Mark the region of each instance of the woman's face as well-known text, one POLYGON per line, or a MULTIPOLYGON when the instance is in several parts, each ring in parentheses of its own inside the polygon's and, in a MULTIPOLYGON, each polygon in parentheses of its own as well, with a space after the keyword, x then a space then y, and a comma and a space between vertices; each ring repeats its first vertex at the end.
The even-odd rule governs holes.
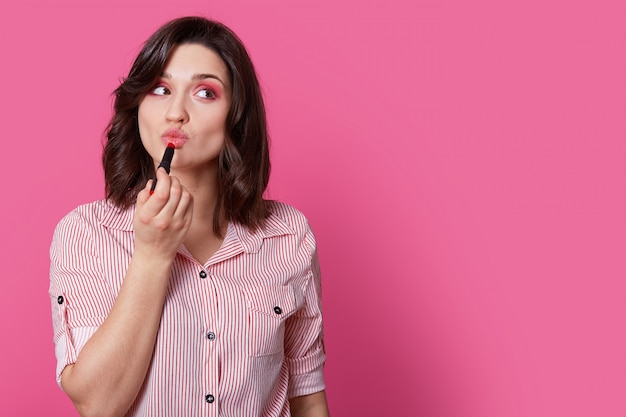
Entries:
POLYGON ((138 113, 139 131, 143 145, 155 162, 155 167, 159 163, 165 148, 169 142, 175 143, 176 149, 171 170, 194 171, 199 174, 207 170, 214 170, 218 156, 223 146, 225 137, 225 123, 231 103, 231 87, 227 68, 222 60, 215 52, 199 44, 183 44, 174 48, 159 80, 139 104, 138 113))

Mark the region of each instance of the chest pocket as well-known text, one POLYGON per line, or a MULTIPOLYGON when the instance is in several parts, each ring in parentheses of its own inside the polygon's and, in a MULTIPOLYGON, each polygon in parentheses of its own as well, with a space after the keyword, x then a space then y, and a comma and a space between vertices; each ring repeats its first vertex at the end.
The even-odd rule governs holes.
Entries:
POLYGON ((289 286, 259 286, 257 287, 245 287, 243 291, 248 305, 248 343, 249 351, 252 356, 264 356, 284 352, 285 321, 297 310, 299 302, 293 288, 289 286))

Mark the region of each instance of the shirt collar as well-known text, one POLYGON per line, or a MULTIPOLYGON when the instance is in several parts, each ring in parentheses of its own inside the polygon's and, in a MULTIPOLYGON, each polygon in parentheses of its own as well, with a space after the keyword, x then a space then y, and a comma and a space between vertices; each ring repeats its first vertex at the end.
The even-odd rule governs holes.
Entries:
MULTIPOLYGON (((239 242, 245 253, 255 253, 259 251, 264 239, 274 237, 285 235, 295 234, 294 229, 278 216, 270 215, 266 222, 264 227, 252 232, 246 227, 238 223, 233 223, 230 225, 235 233, 232 237, 239 242)), ((106 200, 101 223, 104 227, 112 229, 130 232, 134 230, 133 225, 134 210, 135 206, 133 205, 127 208, 120 208, 106 200)), ((229 240, 227 235, 226 240, 229 240)))

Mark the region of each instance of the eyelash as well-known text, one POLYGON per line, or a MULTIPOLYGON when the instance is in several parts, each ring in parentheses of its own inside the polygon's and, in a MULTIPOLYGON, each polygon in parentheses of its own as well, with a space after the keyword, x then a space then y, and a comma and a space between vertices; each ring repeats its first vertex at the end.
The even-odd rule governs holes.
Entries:
MULTIPOLYGON (((198 93, 205 91, 207 96, 200 95, 199 97, 203 99, 211 100, 215 99, 219 97, 218 93, 215 89, 208 87, 200 87, 193 95, 198 95, 198 93)), ((168 87, 163 85, 157 85, 151 90, 150 94, 157 96, 163 96, 171 93, 168 87), (162 92, 156 92, 162 89, 162 92)))
POLYGON ((169 89, 165 86, 161 85, 157 85, 151 90, 151 94, 154 95, 161 96, 165 95, 169 93, 169 89), (158 91, 159 89, 163 89, 165 91, 162 93, 157 93, 157 89, 158 91))
POLYGON ((214 99, 218 98, 218 94, 217 93, 214 89, 207 87, 203 87, 196 91, 196 94, 200 93, 198 92, 206 91, 206 97, 202 97, 201 95, 201 98, 206 99, 214 99))

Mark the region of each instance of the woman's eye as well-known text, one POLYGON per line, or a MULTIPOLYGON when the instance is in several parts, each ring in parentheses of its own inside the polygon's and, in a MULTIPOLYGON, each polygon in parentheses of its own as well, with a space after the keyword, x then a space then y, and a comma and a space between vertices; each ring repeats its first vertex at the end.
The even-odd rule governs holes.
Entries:
POLYGON ((204 88, 197 91, 196 95, 202 98, 216 98, 216 96, 215 92, 210 89, 204 88))
POLYGON ((157 95, 165 95, 169 93, 169 91, 166 87, 162 86, 157 86, 152 90, 152 94, 157 95))

